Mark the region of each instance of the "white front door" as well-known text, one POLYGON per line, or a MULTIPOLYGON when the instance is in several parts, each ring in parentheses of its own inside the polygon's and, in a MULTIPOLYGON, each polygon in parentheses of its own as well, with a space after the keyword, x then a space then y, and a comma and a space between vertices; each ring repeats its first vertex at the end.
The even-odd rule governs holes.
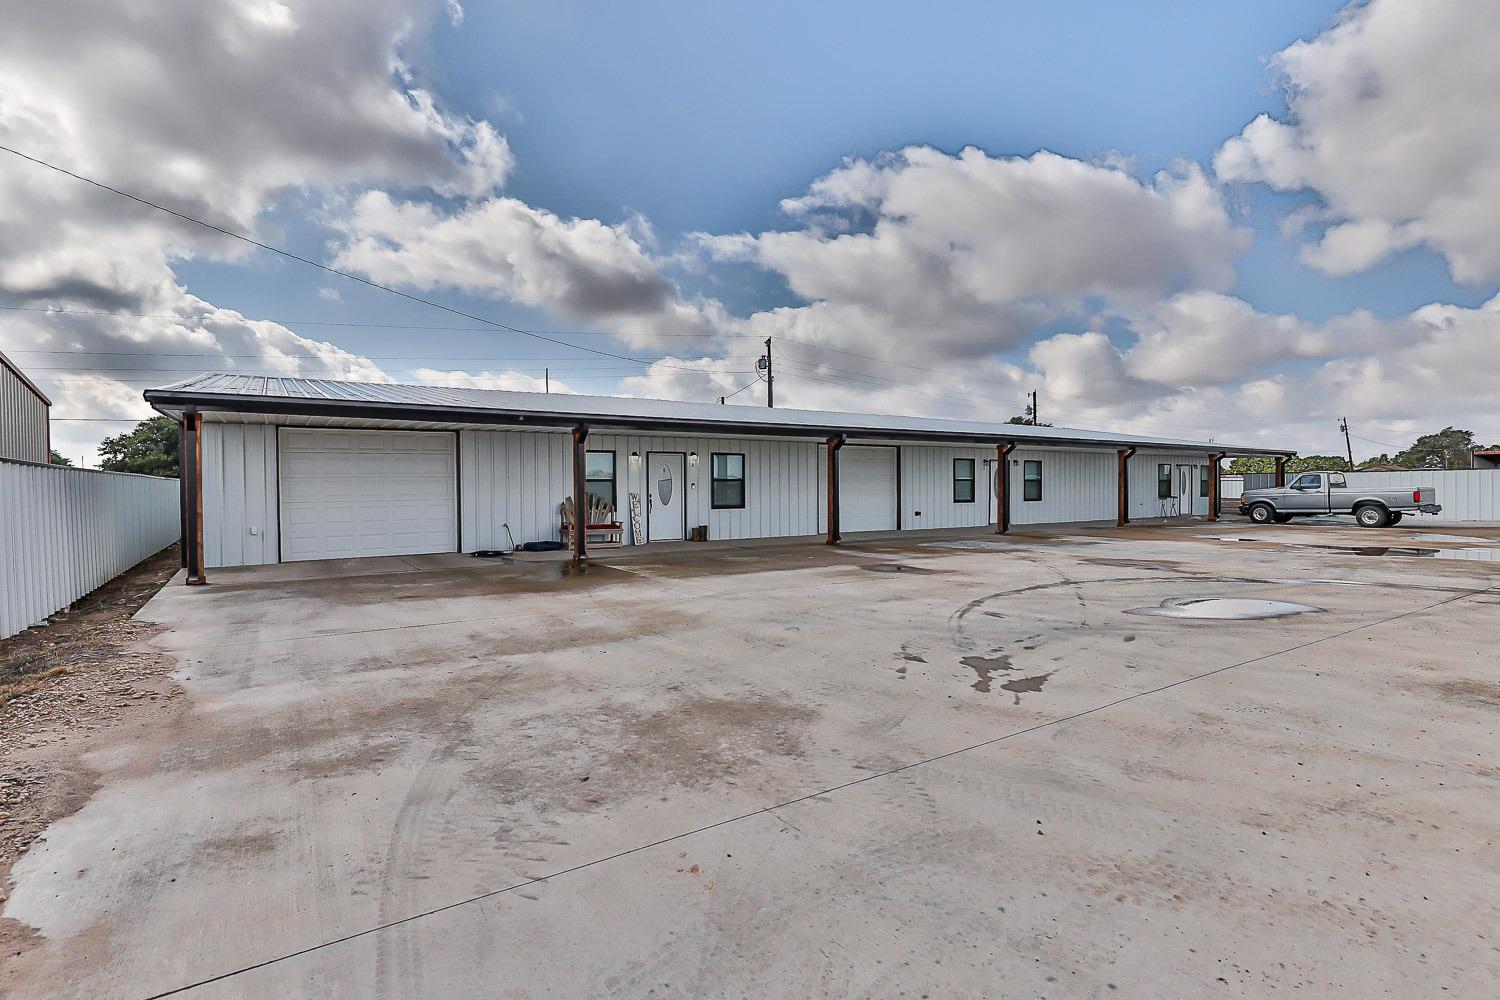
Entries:
POLYGON ((685 536, 685 511, 686 493, 685 456, 680 453, 652 452, 647 455, 646 469, 649 507, 647 533, 648 541, 682 540, 685 536))

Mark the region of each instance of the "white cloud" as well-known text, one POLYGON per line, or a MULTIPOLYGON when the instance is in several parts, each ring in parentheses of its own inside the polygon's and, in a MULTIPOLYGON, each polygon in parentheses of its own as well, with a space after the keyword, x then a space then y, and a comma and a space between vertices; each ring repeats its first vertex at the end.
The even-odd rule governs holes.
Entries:
POLYGON ((761 336, 781 334, 835 346, 855 346, 892 357, 915 347, 938 358, 979 358, 1023 342, 1044 321, 1090 309, 1095 301, 1119 308, 1145 306, 1162 295, 1189 289, 1226 289, 1234 280, 1233 259, 1246 248, 1247 234, 1231 224, 1218 193, 1195 165, 1185 164, 1144 184, 1114 166, 1087 163, 1045 152, 1029 157, 992 157, 973 147, 951 156, 926 147, 913 147, 869 161, 853 160, 813 183, 805 195, 782 203, 805 227, 785 232, 697 237, 707 252, 720 260, 752 262, 782 275, 803 304, 753 316, 746 329, 761 336))
MULTIPOLYGON (((502 184, 513 160, 506 142, 491 126, 443 111, 398 52, 443 7, 439 0, 254 0, 229 5, 164 0, 153 4, 97 4, 82 18, 71 4, 24 4, 8 10, 0 37, 0 142, 235 231, 254 231, 264 213, 286 197, 325 199, 371 183, 425 188, 450 196, 483 196, 502 184)), ((188 257, 247 260, 245 246, 7 155, 0 164, 0 292, 9 302, 70 307, 70 316, 0 315, 0 346, 37 369, 74 359, 97 370, 113 363, 132 370, 38 377, 54 396, 58 416, 142 415, 141 387, 187 374, 146 366, 231 368, 379 378, 379 368, 336 347, 204 302, 184 290, 172 267, 188 257), (148 352, 192 354, 190 358, 150 361, 148 352), (89 310, 144 316, 79 316, 89 310), (34 354, 62 348, 68 355, 34 354)), ((106 432, 103 425, 58 423, 59 443, 76 452, 106 432)))
POLYGON ((664 276, 638 238, 650 233, 642 218, 634 216, 619 226, 590 219, 566 219, 508 197, 486 198, 449 213, 422 202, 397 202, 384 192, 374 191, 359 197, 349 214, 336 222, 345 237, 337 252, 336 266, 361 272, 380 282, 425 289, 446 288, 538 306, 570 321, 600 324, 635 346, 651 346, 664 337, 713 333, 720 315, 717 305, 687 303, 674 283, 664 276))
POLYGON ((1348 274, 1368 268, 1400 249, 1425 244, 1446 257, 1455 280, 1474 284, 1500 279, 1500 152, 1500 22, 1490 0, 1372 0, 1350 6, 1333 25, 1310 41, 1298 41, 1275 56, 1274 67, 1284 76, 1289 112, 1286 122, 1261 115, 1220 149, 1213 164, 1220 179, 1262 183, 1280 190, 1312 189, 1323 199, 1333 226, 1304 252, 1306 262, 1330 274, 1348 274))

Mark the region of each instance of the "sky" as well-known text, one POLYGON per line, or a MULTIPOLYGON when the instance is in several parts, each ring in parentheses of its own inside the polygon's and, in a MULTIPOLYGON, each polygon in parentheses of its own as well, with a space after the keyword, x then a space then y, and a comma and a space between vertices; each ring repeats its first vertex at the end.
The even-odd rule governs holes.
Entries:
POLYGON ((317 262, 538 337, 461 317, 247 245, 0 151, 0 347, 53 397, 55 447, 92 465, 98 441, 151 414, 140 392, 208 370, 646 396, 765 405, 754 362, 772 338, 778 405, 998 420, 1020 413, 1034 388, 1044 422, 1340 454, 1347 416, 1356 460, 1401 449, 1417 435, 1455 424, 1500 444, 1500 65, 1500 0, 1262 0, 1256 3, 1108 2, 637 4, 431 0, 162 0, 148 5, 65 0, 12 12, 0 41, 0 145, 317 262))

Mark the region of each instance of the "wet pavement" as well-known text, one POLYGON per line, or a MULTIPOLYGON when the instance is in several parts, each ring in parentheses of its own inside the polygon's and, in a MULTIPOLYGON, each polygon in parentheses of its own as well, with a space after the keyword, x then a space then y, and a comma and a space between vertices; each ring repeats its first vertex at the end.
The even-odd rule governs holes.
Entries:
POLYGON ((209 588, 168 587, 142 613, 160 623, 191 707, 171 723, 90 755, 99 790, 19 863, 4 915, 35 928, 34 946, 0 961, 0 993, 20 997, 203 997, 1072 996, 1490 996, 1500 969, 1495 943, 1500 831, 1500 668, 1490 650, 1500 606, 1500 568, 1481 560, 1361 557, 1340 547, 1496 548, 1500 531, 1453 530, 1454 542, 1335 526, 1182 525, 860 540, 842 550, 806 543, 605 554, 579 575, 558 563, 432 557, 217 572, 209 588), (1190 621, 1126 613, 1207 600, 1305 605, 1319 613, 1190 621))

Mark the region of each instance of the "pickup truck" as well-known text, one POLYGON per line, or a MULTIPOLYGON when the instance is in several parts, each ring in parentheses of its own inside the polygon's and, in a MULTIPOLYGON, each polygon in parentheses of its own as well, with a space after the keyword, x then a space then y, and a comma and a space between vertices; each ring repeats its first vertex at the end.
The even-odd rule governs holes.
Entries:
POLYGON ((1361 527, 1381 527, 1398 524, 1407 513, 1439 513, 1442 508, 1436 501, 1436 491, 1431 487, 1390 490, 1350 488, 1344 474, 1337 472, 1309 472, 1296 475, 1286 486, 1245 491, 1238 510, 1256 524, 1285 523, 1296 517, 1332 514, 1352 514, 1361 527))

